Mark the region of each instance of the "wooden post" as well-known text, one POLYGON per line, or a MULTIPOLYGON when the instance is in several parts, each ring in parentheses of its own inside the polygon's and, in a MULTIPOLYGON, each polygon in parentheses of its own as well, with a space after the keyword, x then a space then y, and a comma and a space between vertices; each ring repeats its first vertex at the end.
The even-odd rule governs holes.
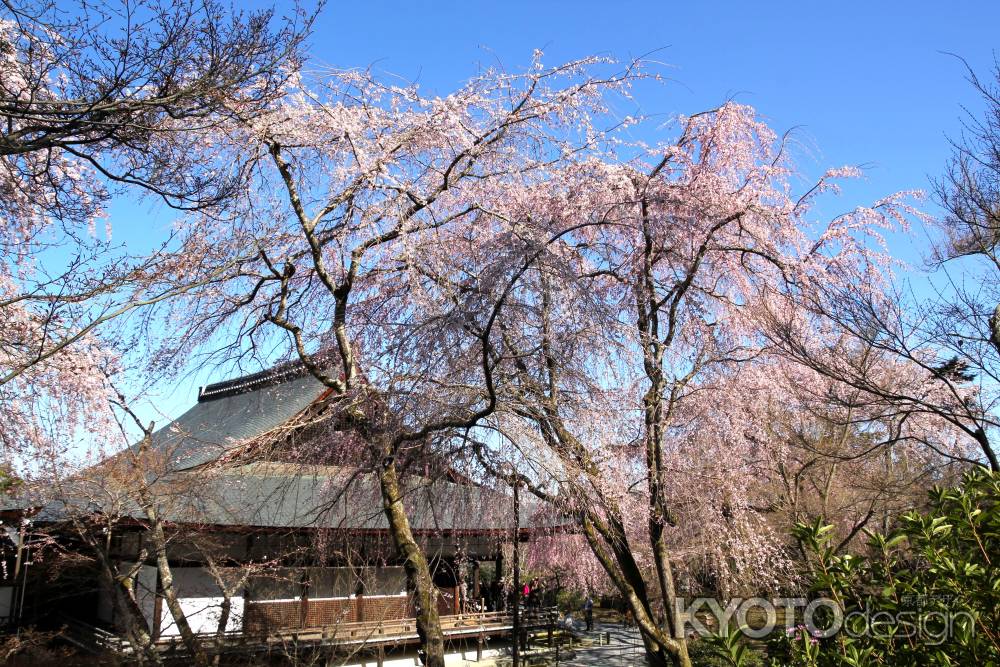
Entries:
POLYGON ((155 590, 152 624, 152 638, 154 641, 160 638, 161 630, 162 605, 163 601, 162 592, 160 584, 159 574, 157 571, 157 582, 155 590))
POLYGON ((501 585, 503 569, 503 562, 502 545, 498 540, 497 547, 497 554, 495 560, 495 580, 497 597, 494 601, 495 608, 494 611, 501 611, 505 609, 506 605, 505 603, 506 597, 503 593, 502 585, 501 585))
POLYGON ((384 667, 384 645, 379 644, 377 651, 377 667, 384 667))
POLYGON ((474 560, 472 566, 472 584, 471 599, 479 601, 480 597, 480 564, 478 560, 474 560))
POLYGON ((513 552, 512 559, 514 595, 513 623, 512 632, 513 638, 512 667, 520 667, 520 659, 518 647, 520 640, 520 600, 521 596, 520 581, 519 546, 519 513, 520 509, 519 498, 519 479, 514 475, 513 480, 513 520, 514 524, 513 535, 513 552))
MULTIPOLYGON (((24 590, 26 587, 26 570, 25 576, 19 585, 18 580, 25 558, 24 550, 25 546, 25 524, 23 521, 19 528, 19 536, 17 541, 16 556, 12 582, 13 582, 13 587, 11 591, 11 607, 10 611, 13 621, 19 623, 22 613, 24 594, 24 590), (19 597, 21 602, 18 602, 19 597)), ((114 604, 112 604, 111 613, 111 620, 114 621, 114 604)), ((117 595, 112 583, 112 589, 110 592, 111 596, 117 595)), ((110 540, 110 531, 108 537, 110 540)))
POLYGON ((483 648, 483 636, 481 632, 477 638, 477 643, 476 660, 477 662, 482 660, 483 648))

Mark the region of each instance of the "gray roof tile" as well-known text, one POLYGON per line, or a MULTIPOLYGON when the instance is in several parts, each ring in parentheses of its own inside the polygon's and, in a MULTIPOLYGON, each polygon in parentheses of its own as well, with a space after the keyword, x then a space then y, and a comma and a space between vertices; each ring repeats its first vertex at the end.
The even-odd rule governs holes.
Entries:
POLYGON ((152 447, 168 456, 172 467, 177 470, 187 469, 217 460, 227 451, 247 440, 259 436, 280 426, 308 407, 324 392, 325 387, 311 375, 304 375, 284 382, 210 400, 202 400, 170 424, 154 433, 152 447))

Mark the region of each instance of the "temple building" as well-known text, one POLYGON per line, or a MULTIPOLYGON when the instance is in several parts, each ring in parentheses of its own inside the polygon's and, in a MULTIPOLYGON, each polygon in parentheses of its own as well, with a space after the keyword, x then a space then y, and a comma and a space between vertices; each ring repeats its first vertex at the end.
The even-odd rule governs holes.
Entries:
MULTIPOLYGON (((223 630, 234 650, 261 651, 290 637, 322 647, 350 643, 379 627, 385 643, 414 644, 413 603, 383 509, 378 477, 363 463, 364 445, 336 426, 336 397, 299 364, 287 364, 268 371, 207 386, 187 412, 131 449, 100 464, 112 472, 125 456, 143 457, 147 488, 166 531, 166 554, 179 603, 192 630, 207 636, 223 630)), ((6 570, 0 597, 0 610, 12 623, 44 623, 56 613, 73 629, 88 628, 106 647, 123 638, 125 625, 111 585, 81 535, 101 532, 115 569, 132 577, 132 597, 153 640, 176 651, 178 630, 165 600, 147 513, 130 487, 141 480, 119 478, 99 466, 40 504, 16 503, 2 512, 8 536, 6 570), (66 562, 57 580, 43 572, 45 560, 62 557, 66 562)), ((411 528, 430 562, 446 636, 458 641, 475 637, 481 652, 484 639, 511 631, 499 582, 504 556, 515 535, 522 541, 554 524, 538 504, 522 501, 516 527, 509 493, 476 483, 430 454, 404 471, 405 503, 411 528)))

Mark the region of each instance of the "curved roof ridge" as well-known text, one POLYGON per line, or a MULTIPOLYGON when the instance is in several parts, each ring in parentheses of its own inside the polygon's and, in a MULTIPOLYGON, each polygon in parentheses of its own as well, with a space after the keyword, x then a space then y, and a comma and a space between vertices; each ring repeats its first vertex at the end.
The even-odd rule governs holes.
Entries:
MULTIPOLYGON (((199 388, 197 401, 201 403, 256 390, 294 380, 310 374, 309 370, 304 362, 300 358, 278 363, 271 367, 264 370, 214 383, 199 388)), ((324 349, 311 356, 311 362, 327 371, 337 369, 336 357, 330 349, 324 349)))
POLYGON ((299 360, 282 363, 265 370, 211 384, 199 389, 198 402, 204 402, 235 395, 277 384, 305 375, 309 372, 307 367, 299 360))

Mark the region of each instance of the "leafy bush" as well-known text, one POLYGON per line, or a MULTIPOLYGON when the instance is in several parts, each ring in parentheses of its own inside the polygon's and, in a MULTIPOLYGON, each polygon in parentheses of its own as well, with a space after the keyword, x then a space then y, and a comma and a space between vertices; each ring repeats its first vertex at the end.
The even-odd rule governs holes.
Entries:
POLYGON ((574 589, 560 589, 556 596, 556 604, 559 609, 565 612, 574 612, 578 611, 582 608, 585 596, 581 591, 574 589))
POLYGON ((811 592, 833 599, 844 613, 844 629, 828 638, 817 639, 804 633, 774 639, 769 650, 775 665, 839 666, 896 665, 967 666, 997 667, 1000 658, 1000 475, 978 468, 967 473, 960 488, 931 490, 929 512, 903 515, 898 530, 889 536, 870 534, 870 552, 864 556, 835 554, 830 542, 832 528, 819 521, 795 526, 794 533, 811 555, 811 592))
MULTIPOLYGON (((967 666, 1000 667, 1000 474, 978 468, 967 473, 960 488, 931 490, 929 511, 901 516, 899 528, 889 536, 870 534, 868 555, 837 554, 831 545, 832 527, 820 521, 795 526, 793 533, 809 553, 811 592, 833 602, 803 624, 771 637, 767 652, 772 667, 967 666), (839 612, 840 632, 828 633, 839 622, 834 609, 839 612)), ((738 633, 724 627, 718 634, 691 643, 692 662, 696 665, 743 667, 759 664, 760 657, 738 633)))
POLYGON ((765 664, 762 656, 747 643, 739 631, 723 627, 717 634, 706 636, 688 643, 688 651, 693 665, 700 667, 760 667, 765 664))

